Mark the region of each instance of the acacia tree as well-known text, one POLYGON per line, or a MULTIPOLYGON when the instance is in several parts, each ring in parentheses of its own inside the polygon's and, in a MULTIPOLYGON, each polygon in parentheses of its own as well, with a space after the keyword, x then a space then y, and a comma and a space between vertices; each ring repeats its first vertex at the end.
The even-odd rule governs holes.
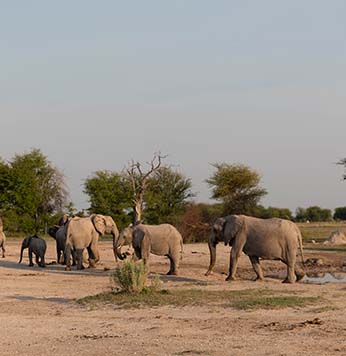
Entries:
POLYGON ((134 215, 134 224, 138 223, 142 221, 142 216, 144 204, 144 198, 147 191, 149 178, 161 167, 163 157, 160 153, 156 153, 150 162, 147 163, 148 169, 144 171, 141 163, 137 161, 136 162, 132 160, 126 169, 127 174, 132 186, 133 199, 132 197, 134 215))
POLYGON ((241 164, 214 163, 212 165, 216 170, 210 178, 206 180, 206 181, 212 190, 212 198, 221 201, 223 205, 225 214, 251 214, 256 207, 263 196, 267 194, 267 191, 259 186, 261 177, 257 172, 246 166, 241 164))
POLYGON ((147 170, 142 169, 142 165, 138 162, 133 161, 121 172, 97 171, 84 182, 84 191, 89 197, 90 204, 89 212, 94 213, 100 213, 112 216, 122 228, 131 222, 138 222, 144 220, 148 223, 155 224, 163 222, 176 222, 177 216, 183 212, 188 198, 192 197, 191 186, 191 180, 187 178, 182 174, 166 166, 161 166, 163 156, 156 155, 148 165, 147 170))

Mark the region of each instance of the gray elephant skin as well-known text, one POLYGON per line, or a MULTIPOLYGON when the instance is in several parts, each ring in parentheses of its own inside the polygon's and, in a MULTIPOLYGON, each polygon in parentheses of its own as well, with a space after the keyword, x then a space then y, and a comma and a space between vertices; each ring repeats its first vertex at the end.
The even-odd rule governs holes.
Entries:
POLYGON ((161 256, 167 256, 170 261, 170 268, 167 274, 172 275, 177 275, 179 264, 183 250, 183 240, 181 235, 175 227, 169 224, 153 225, 138 224, 134 226, 130 226, 124 229, 120 234, 116 246, 118 258, 124 259, 124 254, 121 254, 121 247, 123 246, 132 244, 135 254, 138 259, 143 259, 144 264, 148 265, 149 255, 151 253, 161 256))
POLYGON ((42 238, 35 235, 36 236, 29 236, 23 239, 21 247, 20 258, 19 263, 21 263, 24 249, 28 248, 29 264, 29 266, 34 266, 33 259, 33 254, 35 255, 35 259, 38 266, 43 267, 45 267, 45 255, 47 246, 46 245, 46 241, 42 238))
POLYGON ((66 239, 67 221, 64 225, 60 226, 56 225, 48 229, 48 234, 55 239, 56 243, 57 263, 59 263, 65 265, 66 263, 65 257, 66 239))
POLYGON ((257 277, 256 279, 263 280, 263 273, 259 259, 275 260, 279 260, 287 265, 287 278, 282 282, 289 283, 293 283, 303 278, 306 273, 296 265, 296 258, 299 247, 303 264, 304 262, 301 233, 297 225, 291 221, 277 218, 269 219, 262 219, 241 215, 229 215, 229 216, 218 218, 213 225, 211 231, 208 243, 210 254, 210 264, 206 275, 209 275, 215 265, 216 257, 216 247, 217 243, 221 242, 232 247, 230 255, 229 275, 225 280, 235 280, 238 262, 241 252, 244 252, 249 258, 257 277))
POLYGON ((89 267, 94 267, 99 260, 98 241, 100 236, 106 234, 111 234, 113 237, 113 251, 116 260, 115 245, 116 240, 120 234, 114 221, 111 216, 107 216, 99 214, 94 214, 89 217, 82 218, 78 217, 73 218, 68 222, 66 234, 66 246, 65 250, 66 270, 71 270, 71 264, 70 260, 71 252, 75 252, 76 263, 79 270, 84 268, 83 263, 83 250, 87 249, 89 257, 89 267))
POLYGON ((2 257, 5 258, 6 248, 6 237, 3 231, 3 225, 1 217, 0 219, 0 246, 2 250, 2 257))

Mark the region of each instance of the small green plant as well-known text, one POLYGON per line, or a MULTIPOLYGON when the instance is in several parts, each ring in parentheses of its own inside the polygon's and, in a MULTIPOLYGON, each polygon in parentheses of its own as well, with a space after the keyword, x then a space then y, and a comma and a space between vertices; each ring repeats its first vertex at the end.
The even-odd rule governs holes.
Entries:
POLYGON ((144 265, 142 261, 136 263, 132 261, 123 262, 118 265, 113 273, 110 275, 111 281, 115 286, 120 286, 121 290, 127 293, 134 294, 140 293, 144 290, 148 276, 148 268, 144 265))

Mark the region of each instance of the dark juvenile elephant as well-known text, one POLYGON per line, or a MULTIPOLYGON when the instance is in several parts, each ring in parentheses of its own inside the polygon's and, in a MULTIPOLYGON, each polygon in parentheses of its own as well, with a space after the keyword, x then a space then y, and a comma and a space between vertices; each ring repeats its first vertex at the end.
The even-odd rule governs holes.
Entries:
POLYGON ((242 251, 249 257, 258 279, 262 280, 264 278, 262 269, 260 265, 259 259, 275 260, 279 260, 283 262, 287 265, 287 276, 284 283, 293 283, 303 278, 306 273, 295 265, 298 247, 300 249, 303 265, 304 263, 302 244, 302 239, 300 231, 296 224, 288 220, 273 218, 275 219, 262 219, 241 215, 229 215, 229 216, 218 218, 212 227, 209 239, 210 261, 209 269, 205 275, 209 275, 215 265, 216 255, 216 246, 218 242, 224 242, 224 244, 232 246, 230 257, 229 275, 226 280, 235 280, 238 260, 242 251))
POLYGON ((34 264, 32 258, 32 254, 35 254, 35 258, 37 265, 41 267, 45 267, 45 261, 46 243, 44 239, 35 235, 36 236, 29 236, 23 239, 21 247, 21 250, 19 263, 21 263, 24 249, 28 248, 29 264, 29 266, 34 266, 34 264))
POLYGON ((48 230, 48 234, 55 239, 56 243, 57 263, 63 264, 65 265, 66 263, 64 255, 66 243, 66 227, 64 226, 59 226, 55 225, 55 226, 49 228, 48 230))

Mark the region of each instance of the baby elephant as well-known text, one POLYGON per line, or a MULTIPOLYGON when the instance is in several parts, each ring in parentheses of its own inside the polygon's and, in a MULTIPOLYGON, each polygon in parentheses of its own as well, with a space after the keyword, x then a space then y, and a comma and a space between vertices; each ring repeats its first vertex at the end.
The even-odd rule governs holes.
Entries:
POLYGON ((34 264, 32 258, 32 254, 34 253, 36 258, 35 258, 37 265, 41 267, 45 267, 45 261, 46 243, 44 239, 35 235, 33 236, 29 236, 27 237, 22 241, 20 257, 19 263, 21 263, 24 249, 28 248, 29 264, 29 266, 34 266, 34 264))

